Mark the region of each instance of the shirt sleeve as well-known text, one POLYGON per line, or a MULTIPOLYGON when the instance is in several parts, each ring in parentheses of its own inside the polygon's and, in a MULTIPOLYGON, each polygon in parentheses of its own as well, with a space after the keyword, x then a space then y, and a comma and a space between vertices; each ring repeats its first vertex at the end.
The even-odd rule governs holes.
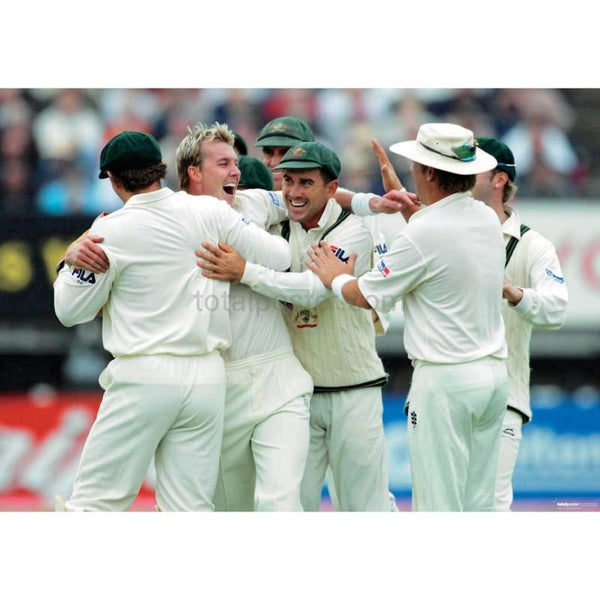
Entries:
POLYGON ((427 262, 406 234, 401 233, 394 240, 388 252, 379 259, 374 268, 360 277, 358 281, 359 289, 367 301, 379 314, 390 312, 404 296, 422 282, 427 273, 427 262))
MULTIPOLYGON (((308 307, 315 307, 324 300, 333 296, 333 292, 322 283, 318 276, 309 270, 301 272, 276 273, 272 271, 247 262, 245 271, 241 281, 257 292, 272 298, 308 307)), ((346 262, 351 254, 356 253, 355 274, 360 274, 370 269, 372 263, 373 241, 369 230, 361 224, 339 231, 334 230, 331 235, 325 239, 337 254, 339 259, 346 262)), ((307 254, 304 260, 308 260, 307 254)))
POLYGON ((222 241, 234 247, 246 261, 253 262, 266 266, 275 270, 285 270, 289 268, 291 263, 291 252, 288 242, 280 236, 273 235, 242 217, 227 205, 223 204, 221 210, 223 221, 223 236, 222 241))
POLYGON ((543 238, 531 243, 527 267, 529 287, 523 288, 523 296, 517 305, 507 304, 523 320, 539 327, 550 329, 560 328, 565 323, 568 301, 568 291, 559 260, 553 244, 543 238))
POLYGON ((112 259, 109 269, 103 273, 95 274, 80 268, 64 266, 60 271, 54 283, 54 307, 56 316, 64 326, 69 327, 90 321, 94 319, 108 300, 114 279, 116 267, 112 259))
POLYGON ((269 191, 258 189, 238 191, 238 194, 243 200, 253 218, 251 220, 267 229, 274 225, 280 223, 288 218, 288 211, 281 191, 269 191))
POLYGON ((277 272, 259 265, 247 262, 244 274, 241 281, 255 291, 266 296, 294 304, 298 304, 307 307, 315 307, 333 294, 312 271, 305 271, 301 273, 277 272))

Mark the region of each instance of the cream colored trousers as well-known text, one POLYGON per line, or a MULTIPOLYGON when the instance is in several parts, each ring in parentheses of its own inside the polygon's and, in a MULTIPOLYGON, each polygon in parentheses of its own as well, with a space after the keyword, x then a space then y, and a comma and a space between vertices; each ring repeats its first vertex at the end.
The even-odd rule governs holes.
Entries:
POLYGON ((513 500, 513 493, 512 480, 515 467, 517 461, 521 438, 522 438, 522 427, 523 421, 521 415, 511 410, 507 410, 503 420, 500 444, 498 467, 496 479, 495 498, 494 511, 510 511, 513 500))
POLYGON ((218 480, 214 499, 216 511, 301 511, 300 486, 308 452, 310 400, 313 388, 312 379, 289 348, 252 358, 227 363, 226 369, 227 387, 225 406, 224 429, 218 480))
POLYGON ((364 388, 352 390, 314 394, 311 403, 310 430, 310 449, 302 484, 302 503, 305 511, 319 511, 326 472, 329 465, 334 490, 336 509, 342 511, 390 511, 387 460, 382 417, 383 409, 381 388, 364 388))
POLYGON ((138 493, 153 458, 156 471, 156 501, 160 511, 211 511, 217 476, 222 433, 225 390, 225 371, 222 358, 217 353, 206 356, 182 357, 161 355, 113 359, 101 375, 99 381, 105 392, 96 418, 84 446, 71 497, 65 504, 67 511, 124 511, 132 504, 138 493))
POLYGON ((507 393, 507 374, 505 362, 494 358, 485 358, 467 363, 444 365, 415 361, 413 376, 408 398, 407 436, 412 482, 412 511, 492 511, 494 504, 494 494, 502 421, 506 411, 507 393))

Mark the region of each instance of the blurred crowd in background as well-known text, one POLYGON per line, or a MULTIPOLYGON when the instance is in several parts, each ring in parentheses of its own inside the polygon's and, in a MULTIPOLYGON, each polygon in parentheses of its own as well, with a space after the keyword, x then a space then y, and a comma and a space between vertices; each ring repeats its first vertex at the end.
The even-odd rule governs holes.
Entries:
MULTIPOLYGON (((0 89, 0 214, 9 216, 32 215, 52 216, 93 215, 121 207, 107 180, 98 180, 98 157, 104 142, 125 128, 149 132, 159 139, 168 168, 166 185, 178 189, 174 150, 193 123, 226 123, 246 140, 249 155, 260 156, 253 143, 259 130, 268 120, 285 115, 301 118, 311 126, 317 139, 336 149, 342 161, 341 185, 352 190, 382 192, 378 166, 370 144, 374 137, 386 148, 394 142, 415 138, 419 126, 425 122, 456 122, 474 131, 476 135, 499 137, 513 149, 517 164, 519 195, 530 198, 590 197, 599 193, 590 179, 590 151, 574 132, 576 114, 573 98, 577 91, 538 89, 169 89, 0 89)), ((408 165, 395 161, 395 166, 408 183, 408 165)))

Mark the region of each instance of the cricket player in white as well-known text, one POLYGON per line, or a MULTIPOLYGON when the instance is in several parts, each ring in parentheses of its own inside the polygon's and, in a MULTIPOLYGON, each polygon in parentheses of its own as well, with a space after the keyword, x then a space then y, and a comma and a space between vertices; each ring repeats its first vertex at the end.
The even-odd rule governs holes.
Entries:
MULTIPOLYGON (((232 285, 229 302, 232 337, 232 344, 223 354, 226 367, 227 390, 225 404, 224 429, 219 472, 214 500, 216 510, 239 511, 301 511, 300 486, 308 453, 309 437, 309 407, 313 386, 312 379, 295 356, 279 303, 263 296, 242 285, 232 285)), ((177 162, 181 188, 193 194, 217 194, 249 221, 265 230, 288 216, 280 196, 261 190, 235 191, 241 175, 233 148, 233 135, 225 124, 207 128, 199 124, 182 140, 177 151, 177 162)))
POLYGON ((516 193, 516 167, 512 151, 503 143, 493 138, 482 137, 477 139, 479 147, 494 156, 499 161, 495 169, 479 174, 473 192, 474 197, 484 202, 496 212, 501 223, 506 249, 505 281, 503 287, 502 315, 505 325, 508 350, 508 402, 502 429, 496 486, 494 510, 509 511, 513 501, 512 479, 517 460, 522 433, 522 427, 532 420, 529 385, 530 379, 530 342, 533 326, 552 330, 559 328, 565 323, 568 300, 568 291, 554 244, 538 232, 524 227, 516 210, 506 204, 516 193))
POLYGON ((222 435, 225 388, 225 367, 220 355, 232 342, 227 302, 230 285, 201 278, 192 254, 201 239, 225 240, 240 247, 246 256, 275 268, 287 269, 290 257, 288 245, 245 221, 223 202, 208 196, 200 198, 162 188, 159 182, 166 172, 158 144, 151 136, 137 132, 125 132, 110 140, 101 153, 101 178, 109 177, 117 194, 124 201, 124 207, 94 222, 90 234, 104 239, 102 246, 110 264, 107 272, 96 274, 64 265, 55 283, 55 312, 66 327, 89 321, 102 311, 103 343, 114 358, 100 376, 100 384, 105 391, 98 414, 84 447, 71 498, 65 504, 66 510, 126 510, 134 501, 153 457, 155 459, 157 504, 160 510, 212 510, 222 435))
POLYGON ((414 161, 411 170, 418 196, 398 191, 387 194, 404 204, 406 215, 413 213, 394 241, 389 251, 373 270, 357 279, 351 275, 353 264, 341 265, 330 248, 313 246, 308 265, 341 300, 362 307, 389 311, 401 297, 405 318, 404 343, 415 370, 408 397, 408 439, 413 491, 413 510, 472 511, 493 510, 495 480, 502 421, 506 408, 507 393, 506 348, 499 299, 502 291, 504 252, 500 225, 494 213, 482 203, 474 200, 469 190, 474 186, 476 173, 490 170, 497 164, 494 158, 476 147, 472 132, 456 125, 443 123, 421 125, 416 140, 392 145, 391 150, 414 161))
POLYGON ((313 379, 315 386, 310 412, 310 448, 302 485, 302 506, 307 511, 319 510, 326 470, 329 464, 335 485, 339 511, 390 511, 387 465, 382 418, 381 386, 386 383, 387 377, 376 351, 374 327, 370 313, 340 303, 305 266, 307 248, 323 237, 335 247, 339 260, 346 261, 351 253, 360 255, 358 268, 364 272, 372 267, 373 241, 368 230, 358 218, 344 211, 334 199, 340 165, 334 153, 320 144, 310 142, 299 144, 288 151, 277 168, 284 169, 283 191, 290 217, 289 238, 293 256, 291 273, 277 273, 237 259, 233 249, 203 245, 214 254, 202 253, 200 265, 208 277, 240 280, 258 292, 286 302, 284 313, 296 355, 313 379), (331 172, 331 181, 323 180, 322 167, 331 172))

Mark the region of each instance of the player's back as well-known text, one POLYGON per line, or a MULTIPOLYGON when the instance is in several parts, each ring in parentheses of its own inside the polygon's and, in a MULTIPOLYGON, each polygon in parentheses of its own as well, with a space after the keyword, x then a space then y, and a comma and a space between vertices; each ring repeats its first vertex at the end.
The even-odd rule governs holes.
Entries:
POLYGON ((123 208, 94 223, 91 233, 104 236, 105 240, 102 245, 110 261, 114 279, 109 299, 103 313, 103 326, 107 348, 116 355, 131 354, 158 354, 163 353, 193 355, 223 349, 230 344, 229 320, 227 313, 227 299, 229 284, 204 278, 197 266, 194 252, 203 240, 217 243, 223 231, 214 215, 220 210, 219 201, 210 197, 194 198, 162 188, 159 192, 132 197, 123 208))
POLYGON ((504 261, 504 249, 500 224, 494 212, 479 201, 474 201, 469 194, 456 194, 428 207, 422 214, 417 213, 402 232, 416 247, 426 268, 426 273, 419 285, 405 296, 403 305, 407 320, 405 331, 408 335, 408 345, 415 350, 416 357, 433 362, 454 362, 461 357, 472 360, 490 354, 503 353, 503 326, 500 314, 504 261), (425 327, 435 333, 430 336, 425 347, 418 344, 416 348, 412 345, 422 336, 411 336, 412 324, 421 330, 425 327))

